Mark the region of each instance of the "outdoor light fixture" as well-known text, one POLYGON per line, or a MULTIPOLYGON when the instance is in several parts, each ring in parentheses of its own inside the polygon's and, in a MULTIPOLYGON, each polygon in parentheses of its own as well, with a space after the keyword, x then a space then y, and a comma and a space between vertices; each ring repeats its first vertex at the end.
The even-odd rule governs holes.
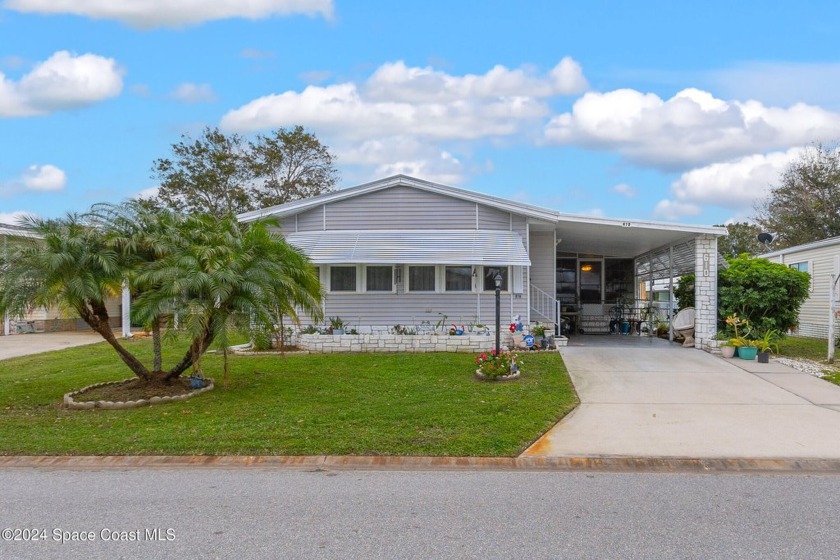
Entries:
POLYGON ((494 278, 495 285, 498 291, 500 289, 502 285, 503 278, 499 271, 497 272, 494 278))
POLYGON ((591 264, 585 264, 581 265, 581 271, 584 272, 588 272, 592 271, 593 268, 591 264))

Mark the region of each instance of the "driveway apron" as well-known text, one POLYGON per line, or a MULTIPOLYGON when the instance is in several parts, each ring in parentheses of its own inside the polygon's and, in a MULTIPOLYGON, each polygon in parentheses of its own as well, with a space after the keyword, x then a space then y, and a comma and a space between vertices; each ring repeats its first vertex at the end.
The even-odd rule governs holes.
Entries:
POLYGON ((781 365, 729 360, 695 349, 687 349, 658 340, 636 338, 636 343, 610 344, 610 337, 578 337, 579 342, 563 349, 562 354, 580 398, 581 405, 526 450, 523 456, 586 456, 776 458, 840 458, 840 387, 781 365))

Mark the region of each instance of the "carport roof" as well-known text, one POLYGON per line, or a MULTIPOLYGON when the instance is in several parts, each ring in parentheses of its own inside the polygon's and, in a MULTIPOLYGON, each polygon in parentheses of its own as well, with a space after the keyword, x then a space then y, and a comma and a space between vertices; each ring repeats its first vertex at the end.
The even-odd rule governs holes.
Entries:
POLYGON ((725 235, 728 231, 722 227, 687 225, 670 223, 634 220, 609 219, 570 215, 558 213, 557 223, 555 227, 558 243, 558 250, 562 252, 591 254, 623 258, 634 258, 657 249, 686 242, 700 234, 725 235))

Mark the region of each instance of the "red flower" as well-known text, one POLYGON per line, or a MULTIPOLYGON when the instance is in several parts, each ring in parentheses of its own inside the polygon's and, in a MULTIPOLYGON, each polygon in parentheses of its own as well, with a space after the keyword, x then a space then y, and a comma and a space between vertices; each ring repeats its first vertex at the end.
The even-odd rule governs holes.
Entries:
POLYGON ((513 323, 511 323, 509 329, 511 333, 514 333, 516 330, 516 325, 513 323))

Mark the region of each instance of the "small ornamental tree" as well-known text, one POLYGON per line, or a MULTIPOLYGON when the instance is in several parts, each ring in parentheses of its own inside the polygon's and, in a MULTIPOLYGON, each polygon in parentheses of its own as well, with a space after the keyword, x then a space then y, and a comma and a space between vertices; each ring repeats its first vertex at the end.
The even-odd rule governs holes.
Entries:
POLYGON ((784 332, 798 323, 799 310, 809 293, 810 275, 790 268, 783 264, 773 263, 768 260, 741 255, 728 261, 728 268, 719 270, 718 282, 719 316, 726 317, 736 313, 741 317, 748 319, 755 333, 762 333, 774 329, 784 332))

